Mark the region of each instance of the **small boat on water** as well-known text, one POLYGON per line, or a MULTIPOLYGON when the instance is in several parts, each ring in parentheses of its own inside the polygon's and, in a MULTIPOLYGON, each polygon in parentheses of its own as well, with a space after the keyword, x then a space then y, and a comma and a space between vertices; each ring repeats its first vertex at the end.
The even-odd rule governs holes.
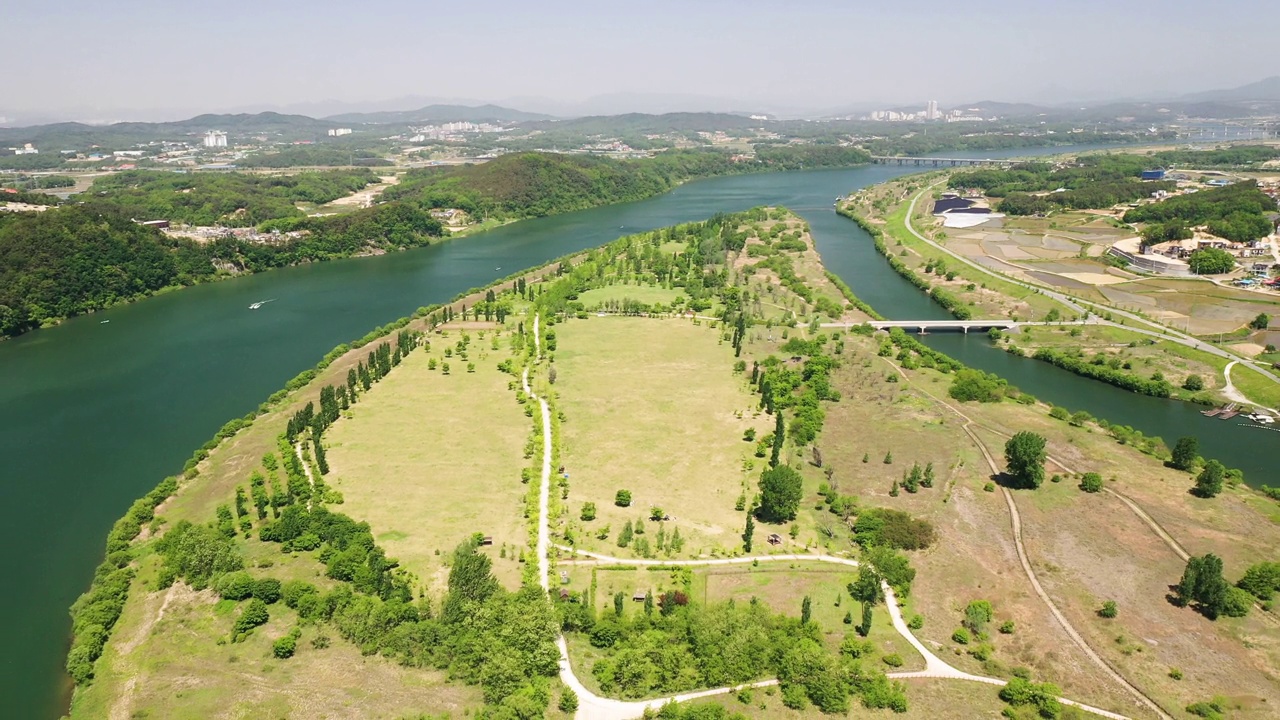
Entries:
POLYGON ((100 324, 105 324, 110 323, 110 320, 104 320, 100 321, 100 324))
POLYGON ((274 299, 270 299, 266 300, 260 301, 254 303, 249 306, 249 309, 253 310, 257 310, 265 304, 274 301, 274 299))

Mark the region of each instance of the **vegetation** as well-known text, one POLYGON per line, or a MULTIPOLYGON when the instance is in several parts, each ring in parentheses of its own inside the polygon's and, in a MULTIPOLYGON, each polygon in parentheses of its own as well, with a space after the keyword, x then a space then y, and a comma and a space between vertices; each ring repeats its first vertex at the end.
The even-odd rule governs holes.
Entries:
POLYGON ((1191 253, 1188 259, 1189 268, 1196 274, 1220 274, 1230 272, 1235 266, 1235 259, 1229 252, 1216 248, 1200 248, 1191 253))
POLYGON ((934 543, 936 536, 934 527, 927 520, 914 518, 906 512, 885 508, 870 508, 859 513, 853 527, 855 542, 866 548, 881 546, 905 550, 918 550, 927 548, 934 543))
POLYGON ((1044 480, 1044 464, 1046 457, 1045 438, 1029 431, 1021 431, 1013 436, 1005 445, 1005 454, 1008 475, 1021 487, 1038 488, 1044 480))
MULTIPOLYGON (((1181 222, 1189 226, 1206 225, 1212 234, 1237 242, 1247 242, 1267 236, 1274 230, 1266 214, 1276 212, 1276 203, 1259 189, 1256 181, 1250 180, 1230 185, 1172 197, 1163 201, 1145 205, 1129 210, 1124 217, 1125 222, 1181 222)), ((1196 272, 1224 272, 1225 270, 1197 270, 1193 267, 1196 272)))
POLYGON ((1210 619, 1215 619, 1221 615, 1236 617, 1246 615, 1252 603, 1252 595, 1245 590, 1228 584, 1223 576, 1223 564, 1221 558, 1210 553, 1202 556, 1193 556, 1188 561, 1181 579, 1175 587, 1175 601, 1181 606, 1193 605, 1196 609, 1210 619))
POLYGON ((182 173, 137 170, 105 175, 97 179, 87 192, 94 203, 103 203, 119 208, 123 213, 136 220, 167 220, 176 224, 237 227, 259 226, 267 220, 306 217, 295 205, 300 202, 323 204, 357 191, 378 180, 370 171, 335 170, 273 176, 238 173, 182 173))
POLYGON ((760 504, 757 510, 757 515, 766 522, 776 523, 787 522, 795 519, 802 496, 802 478, 792 467, 780 465, 763 471, 760 481, 760 504))
POLYGON ((1004 198, 997 209, 1011 215, 1029 215, 1063 209, 1105 208, 1147 197, 1156 190, 1173 190, 1177 186, 1172 182, 1143 182, 1138 178, 1151 161, 1138 155, 1092 155, 1079 158, 1074 164, 1060 167, 1047 163, 1023 163, 1008 169, 984 169, 952 175, 951 183, 953 187, 980 188, 989 196, 1004 198), (1059 189, 1066 191, 1037 195, 1029 194, 1059 189))
POLYGON ((339 216, 289 220, 290 228, 303 233, 269 245, 229 237, 205 244, 169 237, 156 230, 133 223, 126 212, 108 204, 61 207, 41 213, 0 213, 0 336, 13 336, 61 318, 82 314, 152 294, 164 287, 190 285, 215 278, 219 267, 233 267, 248 273, 305 262, 351 256, 371 248, 396 249, 424 244, 444 231, 426 212, 403 206, 379 206, 339 216))
POLYGON ((1197 477, 1195 483, 1194 491, 1197 496, 1205 498, 1212 498, 1221 492, 1226 473, 1226 469, 1219 461, 1210 459, 1205 465, 1197 477))

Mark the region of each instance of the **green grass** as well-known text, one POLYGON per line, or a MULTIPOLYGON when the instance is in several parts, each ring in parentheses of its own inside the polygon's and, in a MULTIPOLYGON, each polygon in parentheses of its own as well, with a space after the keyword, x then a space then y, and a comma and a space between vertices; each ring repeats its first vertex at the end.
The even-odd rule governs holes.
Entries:
POLYGON ((468 360, 444 357, 442 352, 462 338, 456 330, 446 336, 431 335, 431 351, 417 350, 352 406, 351 419, 340 419, 326 435, 331 472, 325 479, 345 496, 345 504, 338 509, 368 523, 386 552, 429 586, 441 586, 447 571, 443 563, 454 547, 476 532, 492 537, 495 573, 507 587, 517 587, 522 566, 513 558, 528 541, 522 514, 526 486, 521 483, 524 445, 534 425, 507 386, 516 378, 495 368, 510 353, 490 350, 491 332, 482 339, 473 331, 468 360), (429 369, 429 359, 450 363, 451 374, 429 369), (475 362, 475 373, 466 372, 468 362, 475 362), (499 557, 506 545, 508 558, 499 557))
POLYGON ((556 326, 558 348, 555 354, 557 405, 564 414, 562 462, 570 476, 569 516, 581 547, 627 557, 633 551, 617 547, 616 538, 626 522, 644 518, 650 544, 655 545, 658 524, 648 520, 650 507, 660 507, 673 518, 666 524, 669 535, 678 527, 685 542, 684 555, 738 550, 745 514, 733 508, 746 483, 752 490, 762 462, 752 457, 753 446, 740 438, 749 426, 762 435, 773 425, 766 416, 754 417, 755 400, 747 393, 741 376, 733 374, 733 352, 728 343, 721 343, 718 330, 684 320, 619 317, 591 318, 556 326), (585 524, 577 519, 584 502, 596 503, 598 518, 585 524), (615 507, 615 492, 630 489, 634 500, 629 508, 615 507), (608 524, 612 530, 607 540, 596 540, 593 533, 608 524), (755 472, 744 471, 744 459, 756 462, 755 472))
POLYGON ((1256 372, 1237 364, 1231 371, 1231 379, 1236 388, 1252 400, 1266 406, 1273 408, 1280 407, 1280 384, 1256 372))
POLYGON ((605 301, 629 299, 651 305, 660 303, 667 305, 671 305, 675 298, 681 295, 682 291, 678 289, 670 289, 645 285, 609 285, 604 287, 592 289, 580 294, 578 299, 588 310, 605 301))

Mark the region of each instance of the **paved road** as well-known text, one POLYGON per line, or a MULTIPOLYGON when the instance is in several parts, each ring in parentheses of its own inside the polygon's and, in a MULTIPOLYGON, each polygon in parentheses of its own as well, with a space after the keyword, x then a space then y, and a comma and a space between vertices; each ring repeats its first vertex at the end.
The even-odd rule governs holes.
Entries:
MULTIPOLYGON (((995 275, 1022 288, 1034 291, 1059 302, 1081 315, 1104 313, 1121 316, 1141 323, 1157 324, 1148 319, 1127 311, 1069 296, 1045 286, 1026 282, 1001 274, 947 248, 917 231, 911 222, 917 202, 925 193, 947 181, 943 180, 925 188, 914 196, 910 202, 904 222, 906 229, 916 238, 970 267, 985 273, 995 275)), ((1162 326, 1162 332, 1147 331, 1110 321, 1097 320, 1101 323, 1160 337, 1231 360, 1241 360, 1241 356, 1176 330, 1162 326)), ((1268 370, 1246 361, 1245 366, 1279 384, 1280 378, 1268 370)))

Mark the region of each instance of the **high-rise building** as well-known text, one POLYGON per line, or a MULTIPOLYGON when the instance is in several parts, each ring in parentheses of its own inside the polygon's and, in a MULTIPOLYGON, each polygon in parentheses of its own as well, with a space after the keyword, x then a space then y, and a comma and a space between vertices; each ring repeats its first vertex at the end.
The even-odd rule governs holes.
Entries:
POLYGON ((225 132, 211 130, 206 133, 203 142, 204 147, 211 148, 227 147, 227 136, 225 132))
POLYGON ((938 108, 938 104, 936 100, 930 100, 927 105, 926 118, 930 120, 938 119, 940 115, 938 108))

